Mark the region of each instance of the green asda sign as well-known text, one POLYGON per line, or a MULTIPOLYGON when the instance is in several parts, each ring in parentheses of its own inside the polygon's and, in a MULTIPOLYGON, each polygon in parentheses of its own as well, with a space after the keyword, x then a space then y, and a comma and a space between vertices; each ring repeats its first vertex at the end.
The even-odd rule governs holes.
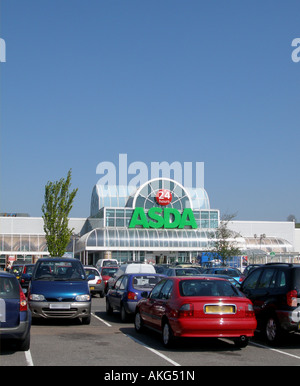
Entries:
POLYGON ((167 208, 153 207, 148 211, 147 216, 143 208, 137 207, 134 211, 128 228, 135 228, 138 224, 144 228, 154 228, 156 229, 161 228, 172 229, 177 228, 182 229, 186 226, 190 226, 192 228, 197 228, 197 226, 192 209, 188 208, 184 209, 182 215, 176 208, 167 208))

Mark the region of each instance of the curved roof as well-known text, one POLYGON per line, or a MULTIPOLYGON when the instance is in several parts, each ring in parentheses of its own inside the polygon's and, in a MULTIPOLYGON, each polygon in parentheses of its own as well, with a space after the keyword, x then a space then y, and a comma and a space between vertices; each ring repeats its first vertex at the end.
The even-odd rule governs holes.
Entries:
POLYGON ((104 207, 117 207, 122 208, 126 207, 133 208, 137 206, 142 207, 145 209, 158 205, 155 200, 157 192, 161 189, 169 189, 173 198, 171 203, 166 206, 182 210, 185 208, 200 209, 210 209, 210 205, 208 195, 204 188, 186 188, 174 180, 167 178, 156 178, 148 181, 139 187, 132 186, 100 185, 98 184, 94 186, 92 193, 90 216, 96 216, 100 209, 104 207))

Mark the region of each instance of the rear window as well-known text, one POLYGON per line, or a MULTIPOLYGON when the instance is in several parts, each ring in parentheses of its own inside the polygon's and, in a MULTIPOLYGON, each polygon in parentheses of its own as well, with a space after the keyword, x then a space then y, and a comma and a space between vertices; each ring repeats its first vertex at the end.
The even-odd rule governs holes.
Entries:
POLYGON ((19 298, 20 294, 19 285, 17 281, 14 278, 0 277, 0 298, 5 299, 14 299, 19 298))
POLYGON ((156 284, 160 282, 162 278, 158 276, 148 275, 144 275, 140 276, 137 276, 133 277, 132 285, 134 289, 140 290, 141 289, 150 288, 152 289, 156 284))
POLYGON ((179 290, 181 296, 236 296, 243 297, 244 295, 233 286, 229 281, 225 280, 182 280, 179 284, 179 290))

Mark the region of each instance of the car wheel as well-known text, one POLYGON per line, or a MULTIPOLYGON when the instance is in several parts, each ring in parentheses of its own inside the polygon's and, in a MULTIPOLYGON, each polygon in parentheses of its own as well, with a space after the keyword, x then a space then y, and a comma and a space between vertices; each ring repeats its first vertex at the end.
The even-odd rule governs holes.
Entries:
POLYGON ((113 313, 113 309, 110 304, 108 299, 106 297, 106 313, 107 315, 111 315, 113 313))
POLYGON ((265 337, 268 344, 272 345, 278 343, 279 340, 281 335, 281 330, 279 324, 277 320, 274 316, 269 316, 271 317, 267 318, 265 325, 265 337))
POLYGON ((105 294, 104 291, 101 291, 99 294, 101 299, 102 298, 106 295, 105 294))
POLYGON ((123 304, 122 303, 120 312, 121 314, 121 321, 124 323, 128 321, 128 315, 123 304))
POLYGON ((135 315, 135 319, 134 322, 135 326, 135 330, 138 332, 142 332, 144 328, 143 321, 142 319, 139 311, 137 311, 135 315))
POLYGON ((30 333, 28 333, 25 338, 26 339, 24 339, 19 342, 18 343, 18 347, 20 351, 28 351, 30 347, 30 333))
POLYGON ((249 342, 249 338, 245 336, 242 336, 238 338, 234 338, 234 342, 235 346, 239 348, 243 348, 247 346, 249 342))
POLYGON ((85 325, 89 325, 91 321, 91 315, 90 315, 87 317, 82 318, 82 324, 85 325))
POLYGON ((166 347, 170 347, 173 345, 174 341, 174 335, 172 330, 168 322, 166 322, 163 324, 162 331, 162 341, 164 346, 166 347))

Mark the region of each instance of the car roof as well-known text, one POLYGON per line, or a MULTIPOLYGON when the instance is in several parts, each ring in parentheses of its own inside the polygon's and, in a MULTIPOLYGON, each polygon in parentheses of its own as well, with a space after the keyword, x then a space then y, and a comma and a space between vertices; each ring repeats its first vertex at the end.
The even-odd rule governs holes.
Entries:
POLYGON ((3 277, 11 277, 15 279, 15 275, 12 274, 8 272, 4 271, 0 271, 0 276, 3 277))

